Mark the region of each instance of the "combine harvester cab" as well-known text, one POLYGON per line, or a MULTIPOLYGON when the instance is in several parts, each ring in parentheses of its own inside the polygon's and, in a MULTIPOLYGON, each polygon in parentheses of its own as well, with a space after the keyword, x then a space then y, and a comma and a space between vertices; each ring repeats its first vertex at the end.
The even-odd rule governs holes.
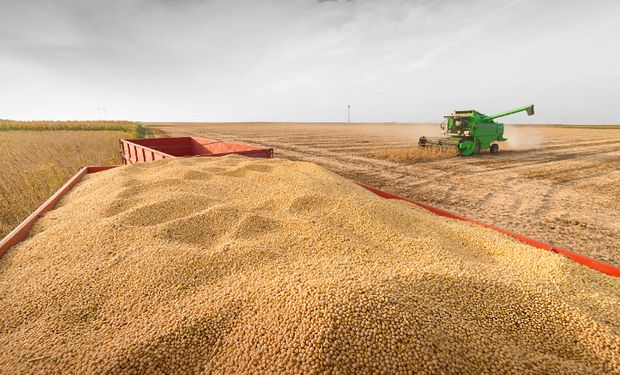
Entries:
POLYGON ((499 145, 495 142, 507 141, 504 137, 504 124, 495 122, 495 119, 524 111, 530 116, 534 114, 534 105, 529 105, 505 112, 489 116, 483 114, 475 110, 455 111, 453 114, 445 116, 447 123, 441 125, 447 137, 420 137, 418 145, 422 147, 455 147, 460 156, 468 156, 477 154, 482 150, 488 150, 494 154, 499 152, 499 145))

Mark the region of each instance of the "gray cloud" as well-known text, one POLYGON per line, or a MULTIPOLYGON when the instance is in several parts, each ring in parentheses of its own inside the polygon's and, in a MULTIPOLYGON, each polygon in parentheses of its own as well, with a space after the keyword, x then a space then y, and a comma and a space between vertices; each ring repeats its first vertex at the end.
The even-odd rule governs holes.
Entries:
POLYGON ((358 121, 414 121, 437 120, 452 109, 471 107, 492 112, 531 102, 538 104, 537 120, 545 122, 619 122, 615 108, 620 92, 620 53, 612 48, 620 36, 620 23, 616 16, 620 3, 598 0, 589 2, 565 1, 561 7, 547 2, 516 0, 499 3, 488 0, 452 1, 359 0, 353 1, 282 0, 134 0, 78 1, 0 0, 0 118, 93 118, 99 105, 108 107, 110 116, 146 120, 342 120, 344 105, 351 103, 358 121))

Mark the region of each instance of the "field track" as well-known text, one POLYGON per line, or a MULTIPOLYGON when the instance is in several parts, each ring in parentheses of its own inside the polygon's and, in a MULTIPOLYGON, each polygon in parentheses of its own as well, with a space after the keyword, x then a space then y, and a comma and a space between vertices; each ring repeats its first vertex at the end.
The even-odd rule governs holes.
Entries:
POLYGON ((414 146, 421 135, 438 135, 438 126, 418 124, 215 124, 184 124, 159 123, 150 125, 172 136, 196 136, 231 140, 274 147, 277 157, 314 162, 344 176, 457 213, 610 263, 620 266, 620 128, 598 129, 592 128, 507 126, 505 136, 511 140, 503 145, 499 155, 483 154, 469 158, 458 157, 412 163, 394 162, 376 157, 373 152, 384 148, 414 146))

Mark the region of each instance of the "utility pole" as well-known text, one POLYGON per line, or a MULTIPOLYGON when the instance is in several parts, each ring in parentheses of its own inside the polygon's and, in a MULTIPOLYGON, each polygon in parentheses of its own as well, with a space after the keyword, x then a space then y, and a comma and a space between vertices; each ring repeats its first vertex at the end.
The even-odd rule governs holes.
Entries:
POLYGON ((350 117, 350 112, 351 106, 350 103, 347 107, 347 118, 349 124, 351 122, 350 117))
POLYGON ((106 119, 107 117, 106 111, 106 107, 97 107, 98 115, 98 120, 101 121, 102 119, 102 112, 103 114, 103 119, 106 119))

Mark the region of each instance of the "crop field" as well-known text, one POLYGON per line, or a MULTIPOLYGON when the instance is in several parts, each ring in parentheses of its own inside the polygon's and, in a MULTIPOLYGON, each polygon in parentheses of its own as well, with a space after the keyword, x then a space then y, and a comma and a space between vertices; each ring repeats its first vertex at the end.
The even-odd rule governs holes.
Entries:
POLYGON ((418 137, 440 135, 439 126, 430 124, 310 124, 281 123, 193 124, 157 123, 149 125, 158 131, 173 136, 195 136, 233 140, 276 148, 276 157, 314 162, 344 176, 460 214, 613 264, 620 265, 620 138, 620 127, 513 126, 507 125, 505 135, 510 141, 501 144, 498 156, 485 153, 471 157, 454 157, 451 153, 423 152, 416 147, 418 137))
MULTIPOLYGON (((119 164, 120 160, 118 153, 118 138, 136 135, 136 126, 122 130, 98 130, 94 131, 72 130, 40 130, 0 130, 0 207, 0 238, 7 234, 83 166, 119 164)), ((85 123, 68 123, 77 129, 85 123)), ((8 122, 1 121, 0 128, 8 122)), ((33 129, 27 122, 26 129, 33 129)), ((54 123, 60 126, 66 126, 61 123, 54 123)))

